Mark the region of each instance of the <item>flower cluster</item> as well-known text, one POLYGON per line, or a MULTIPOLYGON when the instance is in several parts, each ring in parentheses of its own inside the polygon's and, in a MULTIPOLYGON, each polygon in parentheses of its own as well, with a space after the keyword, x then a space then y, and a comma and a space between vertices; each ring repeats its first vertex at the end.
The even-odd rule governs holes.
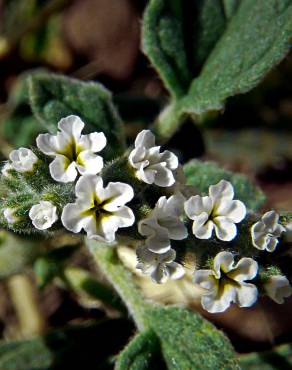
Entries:
POLYGON ((178 157, 170 151, 163 151, 155 143, 155 136, 148 130, 144 130, 137 135, 134 148, 127 155, 105 164, 100 152, 106 149, 107 139, 101 131, 83 135, 82 131, 85 125, 79 117, 72 115, 59 120, 57 135, 41 134, 36 139, 37 148, 13 150, 3 167, 1 181, 7 185, 7 197, 2 199, 2 214, 0 220, 6 227, 16 231, 34 230, 40 232, 47 232, 63 228, 72 232, 85 234, 88 238, 107 243, 113 243, 121 236, 136 240, 137 269, 160 285, 169 279, 174 280, 182 278, 185 273, 184 258, 188 252, 194 255, 196 268, 193 275, 193 282, 202 290, 201 303, 203 308, 212 313, 225 311, 233 302, 244 308, 253 305, 260 294, 265 294, 278 303, 283 303, 284 299, 292 294, 292 289, 288 280, 279 270, 260 263, 262 253, 275 251, 282 234, 286 230, 276 212, 270 211, 261 216, 249 211, 242 201, 236 199, 232 184, 224 179, 209 186, 208 195, 195 194, 189 197, 183 182, 176 182, 176 171, 179 165, 178 157))

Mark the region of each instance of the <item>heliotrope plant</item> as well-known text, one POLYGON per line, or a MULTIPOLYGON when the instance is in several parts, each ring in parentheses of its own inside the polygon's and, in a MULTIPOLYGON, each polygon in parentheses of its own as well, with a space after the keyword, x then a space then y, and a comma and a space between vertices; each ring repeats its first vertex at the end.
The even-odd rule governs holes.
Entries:
POLYGON ((249 210, 243 202, 235 199, 233 185, 223 178, 217 183, 209 186, 208 194, 187 195, 190 191, 194 194, 196 189, 187 187, 179 174, 179 161, 175 154, 156 145, 154 134, 149 130, 143 130, 136 137, 135 146, 113 161, 107 162, 102 159, 102 152, 107 140, 103 132, 95 132, 83 135, 84 122, 78 116, 70 115, 59 120, 57 134, 40 134, 36 140, 37 148, 12 150, 2 169, 1 183, 6 197, 2 199, 1 222, 7 229, 23 233, 50 233, 64 228, 70 232, 84 234, 90 239, 105 243, 114 248, 122 238, 137 246, 137 268, 150 277, 155 283, 162 284, 169 279, 175 280, 182 278, 185 272, 184 257, 189 252, 195 256, 195 270, 192 283, 202 288, 202 308, 213 313, 225 311, 233 302, 242 307, 249 307, 257 301, 259 294, 266 295, 276 302, 281 304, 292 292, 292 288, 286 276, 281 272, 276 259, 266 256, 283 247, 280 242, 286 234, 285 224, 276 212, 272 210, 262 215, 249 210))
MULTIPOLYGON (((186 118, 199 126, 224 110, 225 102, 237 94, 247 92, 257 85, 271 69, 281 61, 291 48, 292 5, 290 0, 200 1, 182 1, 148 0, 142 23, 142 48, 170 95, 150 130, 142 130, 131 147, 127 148, 124 127, 108 90, 98 83, 80 81, 53 74, 34 72, 24 81, 20 94, 12 99, 13 110, 18 103, 28 108, 30 125, 22 124, 23 131, 41 126, 36 147, 16 149, 10 153, 8 161, 3 164, 0 185, 1 200, 0 211, 0 226, 16 233, 29 235, 29 243, 38 234, 48 237, 53 246, 55 233, 65 232, 81 236, 99 268, 115 289, 136 324, 138 332, 116 359, 115 370, 169 369, 174 370, 205 369, 237 369, 238 365, 229 342, 216 328, 197 314, 181 307, 162 307, 146 300, 135 283, 134 278, 119 259, 118 248, 120 244, 131 246, 136 250, 136 269, 156 284, 175 283, 188 278, 192 267, 193 285, 201 289, 201 307, 211 313, 223 312, 233 303, 243 307, 253 306, 260 296, 267 296, 280 305, 292 292, 289 270, 283 261, 291 248, 291 213, 282 214, 270 209, 260 212, 264 199, 264 194, 244 176, 225 171, 213 163, 192 160, 182 166, 175 154, 154 143, 163 142, 174 135, 186 118)), ((68 280, 68 271, 63 272, 64 261, 54 248, 48 254, 53 263, 53 272, 46 270, 50 278, 57 271, 68 280)), ((109 299, 98 281, 94 294, 117 308, 116 299, 109 299)), ((85 289, 84 278, 89 273, 83 271, 78 277, 78 289, 85 289)), ((133 113, 140 109, 133 105, 133 113)), ((5 250, 13 250, 11 243, 5 250)), ((35 367, 35 350, 32 362, 35 367)))

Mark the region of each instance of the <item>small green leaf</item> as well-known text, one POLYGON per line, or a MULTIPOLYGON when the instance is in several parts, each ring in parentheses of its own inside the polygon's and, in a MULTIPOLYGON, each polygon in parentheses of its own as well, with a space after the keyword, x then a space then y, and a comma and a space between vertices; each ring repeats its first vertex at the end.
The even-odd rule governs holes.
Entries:
POLYGON ((64 264, 69 260, 76 251, 78 247, 69 245, 52 250, 38 258, 37 259, 34 264, 34 271, 39 288, 44 288, 47 284, 51 282, 53 278, 61 274, 62 274, 64 268, 64 264))
POLYGON ((240 365, 242 370, 270 370, 287 369, 287 370, 292 368, 292 350, 291 345, 282 345, 277 347, 273 350, 256 353, 252 353, 245 355, 240 356, 239 359, 240 365))
POLYGON ((181 103, 182 111, 198 114, 211 110, 218 110, 223 108, 226 99, 237 94, 243 93, 248 91, 258 84, 272 67, 280 62, 290 49, 292 32, 292 4, 290 0, 246 0, 241 2, 238 9, 235 13, 223 34, 208 58, 199 77, 193 81, 188 94, 181 103))
POLYGON ((145 11, 142 36, 143 50, 157 70, 172 98, 169 105, 158 119, 156 131, 162 136, 170 137, 187 115, 193 117, 198 123, 204 122, 204 118, 208 112, 222 110, 227 99, 235 95, 247 92, 257 85, 271 69, 281 61, 289 51, 291 47, 292 27, 292 5, 291 0, 220 0, 183 1, 179 2, 173 0, 151 0, 145 11))
POLYGON ((129 343, 119 355, 115 366, 115 370, 126 370, 163 370, 165 367, 165 365, 161 363, 160 352, 160 346, 159 341, 156 335, 152 330, 149 330, 144 332, 138 333, 129 343))
POLYGON ((212 370, 217 369, 232 370, 239 369, 232 346, 224 335, 209 322, 199 315, 182 308, 170 307, 153 307, 148 311, 149 319, 149 325, 156 334, 160 342, 162 354, 167 365, 167 370, 194 370, 207 369, 212 370))
POLYGON ((0 280, 8 277, 11 275, 23 272, 27 267, 33 263, 36 258, 44 252, 44 244, 42 239, 34 240, 31 238, 20 237, 2 230, 0 233, 0 280))
POLYGON ((43 127, 54 133, 57 131, 57 123, 62 118, 74 114, 79 116, 86 124, 85 131, 89 132, 96 131, 103 131, 107 138, 107 145, 104 150, 104 154, 107 159, 111 159, 124 151, 125 141, 124 133, 122 124, 117 112, 113 106, 111 93, 100 84, 95 82, 83 82, 60 75, 44 73, 32 74, 29 83, 29 91, 31 108, 37 119, 43 127))
POLYGON ((166 86, 174 98, 178 98, 186 93, 197 68, 201 66, 208 54, 223 31, 225 26, 225 21, 223 9, 220 0, 190 1, 162 0, 151 0, 144 14, 143 27, 143 50, 158 71, 166 86))
POLYGON ((193 160, 184 165, 184 173, 186 177, 186 183, 195 187, 198 192, 203 193, 208 193, 209 186, 217 183, 221 180, 224 179, 231 182, 235 191, 235 199, 238 199, 244 202, 249 209, 256 209, 263 205, 265 201, 265 196, 263 192, 248 179, 245 175, 233 173, 223 169, 213 162, 204 162, 197 160, 193 160))
POLYGON ((39 126, 36 119, 33 115, 29 105, 28 88, 28 73, 24 73, 19 76, 10 93, 7 103, 7 113, 5 114, 1 123, 1 133, 9 143, 16 147, 28 146, 32 144, 36 136, 42 131, 42 127, 39 126))

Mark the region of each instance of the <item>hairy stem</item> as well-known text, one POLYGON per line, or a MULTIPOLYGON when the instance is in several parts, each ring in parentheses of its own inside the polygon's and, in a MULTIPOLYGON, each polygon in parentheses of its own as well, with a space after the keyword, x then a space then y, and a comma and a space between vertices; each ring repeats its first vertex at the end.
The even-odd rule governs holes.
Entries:
POLYGON ((141 331, 148 327, 147 306, 148 306, 133 280, 132 275, 123 265, 117 256, 116 249, 110 246, 110 247, 92 240, 86 239, 86 244, 93 256, 95 261, 100 269, 105 275, 106 277, 114 287, 127 307, 129 312, 132 316, 136 324, 137 328, 141 331))

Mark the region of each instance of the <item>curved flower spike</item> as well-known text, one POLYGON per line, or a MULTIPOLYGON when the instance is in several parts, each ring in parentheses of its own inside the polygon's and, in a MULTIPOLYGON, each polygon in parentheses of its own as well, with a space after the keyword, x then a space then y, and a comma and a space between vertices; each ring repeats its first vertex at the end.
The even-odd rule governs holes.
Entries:
POLYGON ((254 224, 251 228, 252 243, 257 249, 262 250, 266 250, 270 252, 274 251, 278 243, 278 239, 285 230, 284 226, 278 223, 279 219, 279 215, 274 211, 266 212, 259 221, 254 224))
POLYGON ((279 304, 283 304, 284 302, 284 298, 289 297, 292 293, 292 288, 288 280, 285 276, 281 275, 274 275, 270 277, 269 277, 268 281, 264 284, 264 288, 267 295, 271 299, 277 303, 279 304))
POLYGON ((115 232, 120 228, 132 226, 135 220, 135 217, 131 209, 124 205, 132 199, 134 195, 132 187, 127 184, 119 182, 110 182, 105 189, 103 186, 103 181, 101 177, 93 175, 86 175, 80 177, 76 184, 75 191, 77 198, 76 203, 70 203, 65 206, 61 217, 64 227, 73 232, 78 234, 83 228, 89 238, 112 243, 115 239, 115 232))
POLYGON ((223 312, 229 307, 232 302, 236 303, 241 307, 248 307, 254 304, 257 299, 258 293, 256 286, 244 281, 253 279, 257 275, 258 267, 257 262, 250 258, 241 258, 238 263, 234 266, 234 258, 232 253, 228 252, 219 252, 214 259, 212 270, 196 270, 193 277, 193 282, 205 290, 201 298, 202 307, 210 313, 223 312))
POLYGON ((183 204, 185 199, 181 193, 177 193, 167 199, 165 196, 160 197, 151 213, 146 218, 141 220, 138 225, 138 230, 140 234, 147 237, 145 244, 150 251, 157 253, 164 253, 170 249, 170 239, 177 240, 181 240, 186 238, 188 234, 187 229, 184 224, 180 219, 183 214, 183 204))
POLYGON ((41 201, 37 204, 32 206, 29 212, 29 216, 32 221, 32 223, 34 227, 40 230, 44 230, 49 228, 57 221, 58 217, 57 212, 57 208, 51 202, 47 201, 41 201))
POLYGON ((4 172, 10 169, 14 169, 19 172, 30 172, 32 171, 35 164, 38 160, 38 157, 34 154, 32 150, 25 148, 18 148, 20 149, 14 150, 9 154, 9 158, 11 161, 11 163, 7 163, 2 170, 4 172))
POLYGON ((185 272, 183 266, 175 262, 176 253, 172 248, 163 254, 157 254, 149 251, 147 247, 143 245, 139 245, 137 248, 137 258, 139 262, 136 267, 136 268, 141 270, 145 275, 150 275, 153 282, 160 284, 165 283, 169 279, 175 280, 179 279, 183 276, 185 272))
POLYGON ((84 125, 83 121, 77 116, 71 115, 60 120, 58 124, 59 131, 57 135, 41 134, 37 137, 36 142, 39 149, 45 154, 55 158, 49 166, 51 175, 54 180, 65 183, 74 181, 77 176, 77 170, 81 175, 90 174, 96 174, 100 172, 103 167, 103 158, 93 153, 101 151, 106 145, 106 139, 104 134, 95 132, 88 135, 81 135, 84 125))
POLYGON ((172 185, 176 182, 172 171, 178 167, 178 159, 176 155, 169 151, 160 152, 160 146, 155 146, 155 136, 148 130, 142 130, 137 136, 135 142, 135 147, 131 152, 129 156, 129 163, 136 171, 136 177, 140 180, 148 184, 155 184, 162 187, 167 187, 172 185))
POLYGON ((244 218, 246 214, 246 207, 240 200, 233 200, 234 192, 232 184, 225 180, 221 180, 220 182, 209 187, 209 196, 201 196, 197 195, 190 198, 185 202, 185 211, 188 217, 194 221, 192 229, 194 235, 200 239, 209 239, 212 235, 214 228, 217 238, 223 241, 229 241, 235 238, 237 233, 237 229, 235 224, 241 222, 244 218))

